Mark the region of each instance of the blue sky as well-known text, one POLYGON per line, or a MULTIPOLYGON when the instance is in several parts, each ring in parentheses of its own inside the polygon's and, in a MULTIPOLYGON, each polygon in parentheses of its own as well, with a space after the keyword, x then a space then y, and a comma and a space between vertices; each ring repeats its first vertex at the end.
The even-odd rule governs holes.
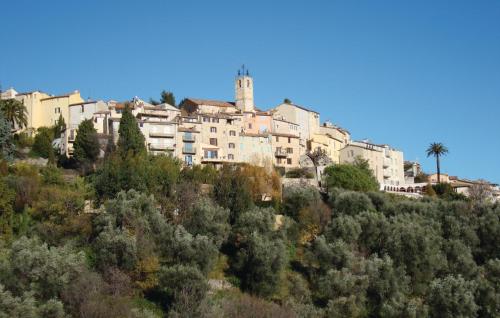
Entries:
POLYGON ((0 82, 3 89, 13 86, 20 91, 38 89, 57 94, 79 89, 84 97, 121 100, 137 96, 144 98, 157 97, 162 89, 173 90, 178 100, 188 96, 193 97, 233 100, 233 77, 241 63, 247 65, 254 77, 255 101, 264 110, 274 106, 285 98, 320 111, 322 120, 330 120, 350 130, 355 139, 367 138, 377 143, 386 143, 404 151, 405 159, 419 159, 426 171, 435 171, 434 160, 425 158, 425 150, 430 142, 439 141, 448 146, 451 153, 442 162, 444 172, 469 178, 484 178, 500 183, 500 1, 434 1, 111 1, 8 1, 2 0, 0 67, 0 82))

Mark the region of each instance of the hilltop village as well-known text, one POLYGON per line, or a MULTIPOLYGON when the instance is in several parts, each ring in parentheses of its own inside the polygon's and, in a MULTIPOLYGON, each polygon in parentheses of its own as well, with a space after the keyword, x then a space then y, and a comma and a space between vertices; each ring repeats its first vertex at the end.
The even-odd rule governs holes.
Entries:
POLYGON ((449 151, 443 143, 433 142, 425 152, 436 159, 436 174, 426 175, 415 162, 404 162, 404 153, 389 146, 353 140, 349 131, 329 122, 321 122, 319 112, 288 100, 266 111, 254 104, 252 76, 242 69, 234 79, 235 101, 227 101, 187 98, 177 104, 172 93, 162 92, 160 100, 134 98, 128 101, 83 100, 78 91, 57 97, 38 91, 20 94, 12 88, 2 93, 0 104, 0 317, 158 318, 163 317, 225 318, 436 317, 498 317, 500 293, 500 204, 498 187, 485 181, 470 181, 440 173, 439 158, 449 151))
MULTIPOLYGON (((84 120, 91 119, 99 135, 102 157, 109 141, 117 142, 120 119, 125 107, 129 107, 139 123, 140 129, 145 138, 147 150, 153 154, 169 154, 180 159, 186 166, 210 164, 219 167, 226 163, 247 163, 259 166, 273 166, 281 170, 282 174, 293 169, 304 168, 314 169, 317 181, 321 181, 322 168, 332 164, 352 163, 360 159, 367 161, 382 190, 417 197, 425 190, 428 183, 437 184, 436 175, 430 175, 426 180, 414 180, 421 172, 418 162, 405 162, 403 152, 386 144, 374 144, 367 140, 353 141, 349 131, 328 121, 321 122, 320 114, 312 108, 298 105, 287 99, 280 104, 268 110, 262 110, 254 104, 254 81, 248 70, 243 67, 237 74, 234 81, 235 101, 227 101, 197 98, 186 98, 178 105, 163 103, 149 103, 137 97, 125 102, 96 100, 84 100, 78 91, 56 96, 40 91, 22 93, 11 88, 2 93, 1 99, 13 98, 25 104, 27 115, 26 131, 33 135, 39 127, 54 126, 61 117, 67 125, 56 145, 62 154, 71 157, 78 127, 84 120), (322 154, 318 163, 313 154, 322 154)), ((456 191, 467 194, 468 189, 478 182, 445 175, 443 181, 452 185, 456 191)), ((497 190, 496 185, 489 184, 497 190)))

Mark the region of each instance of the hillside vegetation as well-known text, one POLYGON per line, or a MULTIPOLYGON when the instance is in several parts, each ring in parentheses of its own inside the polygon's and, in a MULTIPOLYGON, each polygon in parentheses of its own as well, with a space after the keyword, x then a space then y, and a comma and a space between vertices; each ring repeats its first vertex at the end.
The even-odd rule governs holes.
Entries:
MULTIPOLYGON (((304 184, 282 188, 279 175, 274 170, 248 165, 228 165, 219 170, 206 166, 183 167, 179 161, 168 156, 152 156, 146 153, 132 122, 128 130, 125 126, 117 149, 108 146, 104 159, 93 160, 91 128, 79 145, 77 165, 81 176, 74 171, 57 167, 52 149, 46 155, 50 164, 41 167, 12 161, 22 147, 31 144, 26 136, 13 139, 4 128, 0 170, 0 317, 86 317, 460 317, 499 317, 500 308, 500 205, 472 200, 439 189, 418 200, 390 195, 376 191, 370 171, 363 164, 326 168, 326 192, 304 184)), ((37 152, 47 152, 39 136, 37 152)))

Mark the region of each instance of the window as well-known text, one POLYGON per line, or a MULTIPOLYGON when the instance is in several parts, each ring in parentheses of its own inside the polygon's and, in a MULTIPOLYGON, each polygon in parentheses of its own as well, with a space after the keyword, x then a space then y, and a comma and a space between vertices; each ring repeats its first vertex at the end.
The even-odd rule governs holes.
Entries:
POLYGON ((232 149, 236 148, 235 147, 235 144, 233 143, 229 143, 228 147, 232 149))
POLYGON ((241 88, 242 87, 242 83, 240 79, 238 82, 239 82, 239 87, 241 88))
POLYGON ((250 87, 250 82, 251 81, 247 80, 247 87, 250 87))
POLYGON ((277 136, 275 138, 277 143, 278 141, 279 143, 279 136, 277 136))
POLYGON ((232 154, 228 154, 228 159, 230 160, 234 160, 234 155, 232 154))
POLYGON ((206 117, 203 117, 203 122, 210 122, 210 118, 206 117))
POLYGON ((281 158, 277 158, 277 163, 279 164, 283 163, 282 162, 281 158))
POLYGON ((218 152, 214 150, 205 150, 204 153, 204 158, 211 159, 217 159, 218 157, 218 152))
MULTIPOLYGON (((143 123, 141 121, 140 125, 141 129, 143 127, 143 123)), ((154 130, 154 129, 153 128, 153 130, 154 130)))
POLYGON ((219 123, 219 119, 217 118, 212 118, 212 122, 215 123, 219 123))
POLYGON ((288 143, 291 143, 291 137, 288 137, 288 143))
POLYGON ((85 112, 84 111, 84 105, 81 105, 81 113, 85 112))
POLYGON ((217 146, 217 138, 210 138, 209 142, 210 140, 210 145, 217 146))
POLYGON ((249 130, 250 129, 252 129, 252 124, 250 122, 248 125, 249 130))
POLYGON ((61 113, 60 107, 57 107, 54 109, 56 114, 59 113, 61 113))
POLYGON ((288 154, 292 154, 293 152, 293 148, 286 148, 286 150, 288 154))
POLYGON ((290 165, 292 164, 292 159, 291 158, 287 158, 287 164, 290 165))
POLYGON ((210 127, 210 132, 212 133, 216 133, 217 131, 216 127, 210 127))
POLYGON ((97 123, 97 117, 94 117, 94 123, 97 123))
POLYGON ((193 159, 192 155, 187 155, 184 157, 184 161, 186 165, 191 166, 193 163, 193 159))
POLYGON ((230 130, 229 133, 230 136, 236 136, 236 131, 232 130, 230 130))

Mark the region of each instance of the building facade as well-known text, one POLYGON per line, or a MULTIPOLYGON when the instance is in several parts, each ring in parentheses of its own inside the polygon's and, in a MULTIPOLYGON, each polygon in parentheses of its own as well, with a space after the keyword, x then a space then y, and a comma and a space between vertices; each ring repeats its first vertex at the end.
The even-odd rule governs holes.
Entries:
POLYGON ((358 158, 366 160, 380 185, 381 189, 384 189, 384 186, 397 186, 405 184, 404 173, 404 164, 403 153, 386 145, 378 145, 370 143, 366 141, 350 141, 344 148, 340 150, 340 163, 354 163, 358 158))

